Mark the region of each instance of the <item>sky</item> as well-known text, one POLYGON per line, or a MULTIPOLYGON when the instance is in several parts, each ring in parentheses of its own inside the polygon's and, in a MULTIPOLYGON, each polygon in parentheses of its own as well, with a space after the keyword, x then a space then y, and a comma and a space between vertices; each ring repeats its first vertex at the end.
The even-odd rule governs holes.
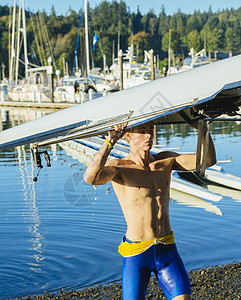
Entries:
MULTIPOLYGON (((210 4, 213 12, 224 9, 228 8, 228 9, 232 8, 236 9, 241 7, 241 0, 217 0, 213 3, 209 0, 196 1, 186 0, 145 0, 124 0, 124 1, 130 9, 131 12, 136 12, 138 5, 140 11, 142 14, 147 13, 150 9, 154 9, 155 14, 159 14, 162 4, 166 10, 166 14, 171 15, 179 10, 180 8, 183 13, 193 13, 195 9, 199 9, 201 12, 209 10, 210 4)), ((24 0, 26 9, 29 9, 34 12, 38 10, 44 10, 49 14, 51 10, 52 5, 54 5, 57 15, 66 15, 70 7, 74 10, 78 12, 81 8, 84 9, 84 0, 70 0, 72 1, 64 0, 24 0)), ((0 5, 13 5, 14 0, 0 0, 0 5)), ((90 6, 93 8, 103 0, 89 0, 90 6)), ((20 0, 16 0, 18 5, 20 0)))

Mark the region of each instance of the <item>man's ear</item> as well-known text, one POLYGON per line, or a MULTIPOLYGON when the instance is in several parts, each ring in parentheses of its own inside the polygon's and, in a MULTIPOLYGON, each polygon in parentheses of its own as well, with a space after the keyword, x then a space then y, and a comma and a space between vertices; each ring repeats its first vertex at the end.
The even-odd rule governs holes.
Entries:
POLYGON ((130 132, 126 132, 125 135, 125 139, 129 142, 131 140, 131 136, 130 132))

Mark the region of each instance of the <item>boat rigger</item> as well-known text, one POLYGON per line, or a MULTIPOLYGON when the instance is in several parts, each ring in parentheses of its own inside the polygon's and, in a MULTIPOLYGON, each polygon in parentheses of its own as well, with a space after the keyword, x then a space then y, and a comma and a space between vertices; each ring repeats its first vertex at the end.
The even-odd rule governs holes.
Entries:
MULTIPOLYGON (((202 187, 187 180, 180 178, 176 172, 173 172, 172 175, 171 185, 171 189, 179 191, 204 199, 211 201, 218 201, 222 199, 222 195, 213 193, 202 187)), ((93 155, 100 147, 104 143, 104 139, 97 137, 92 137, 86 139, 76 140, 68 142, 62 143, 59 145, 62 146, 63 144, 63 148, 66 148, 66 145, 70 146, 76 153, 77 149, 82 151, 84 150, 87 155, 93 155)), ((116 143, 110 154, 110 158, 122 158, 128 155, 129 150, 129 146, 123 141, 121 141, 116 143)), ((77 157, 77 155, 74 156, 77 157)), ((82 161, 82 156, 81 159, 82 161)))

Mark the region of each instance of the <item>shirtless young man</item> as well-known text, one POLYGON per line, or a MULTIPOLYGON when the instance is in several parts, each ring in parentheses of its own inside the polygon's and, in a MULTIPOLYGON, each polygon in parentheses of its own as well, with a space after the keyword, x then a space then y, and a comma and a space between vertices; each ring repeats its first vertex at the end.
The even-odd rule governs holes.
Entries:
MULTIPOLYGON (((165 151, 153 156, 150 151, 153 143, 153 125, 149 124, 139 126, 125 132, 125 125, 121 124, 108 134, 107 138, 92 160, 84 175, 84 179, 87 183, 95 185, 102 185, 112 181, 113 187, 122 209, 127 225, 127 231, 119 248, 119 253, 123 255, 122 291, 124 300, 139 300, 144 299, 151 273, 154 272, 167 299, 191 299, 191 292, 189 279, 182 261, 177 251, 169 217, 169 200, 170 178, 172 170, 194 170, 196 166, 196 154, 190 154, 180 155, 173 152, 165 151), (113 146, 124 134, 130 145, 130 151, 128 156, 122 159, 114 159, 106 162, 113 146)), ((216 157, 214 145, 210 136, 207 164, 207 167, 216 163, 216 157)), ((205 124, 204 131, 207 129, 205 124)))

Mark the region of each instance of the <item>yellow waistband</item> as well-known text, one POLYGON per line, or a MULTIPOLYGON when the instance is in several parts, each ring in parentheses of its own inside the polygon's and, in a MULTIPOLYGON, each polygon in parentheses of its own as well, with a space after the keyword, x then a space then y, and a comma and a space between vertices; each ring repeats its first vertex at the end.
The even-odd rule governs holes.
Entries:
POLYGON ((175 239, 173 231, 168 235, 154 240, 136 242, 130 243, 127 241, 123 242, 119 245, 118 252, 124 257, 133 256, 141 253, 145 251, 151 247, 153 245, 160 243, 167 245, 173 244, 175 243, 175 239))

